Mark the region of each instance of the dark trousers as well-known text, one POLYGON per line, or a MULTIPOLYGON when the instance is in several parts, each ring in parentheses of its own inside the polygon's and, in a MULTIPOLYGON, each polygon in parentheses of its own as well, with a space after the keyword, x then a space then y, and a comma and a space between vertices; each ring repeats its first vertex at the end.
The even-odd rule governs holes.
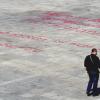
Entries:
POLYGON ((92 72, 88 72, 89 78, 89 80, 87 88, 87 93, 90 93, 90 91, 96 92, 98 84, 99 74, 100 73, 92 72))

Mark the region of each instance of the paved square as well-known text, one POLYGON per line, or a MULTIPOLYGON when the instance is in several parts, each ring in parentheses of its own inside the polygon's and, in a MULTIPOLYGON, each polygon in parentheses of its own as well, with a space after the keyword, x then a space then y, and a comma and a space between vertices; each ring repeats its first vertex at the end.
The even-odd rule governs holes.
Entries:
MULTIPOLYGON (((83 62, 86 55, 90 53, 91 48, 95 47, 98 48, 98 56, 100 57, 100 0, 0 0, 0 100, 86 100, 84 99, 90 100, 94 100, 93 97, 86 97, 85 90, 88 80, 87 74, 83 65, 83 62)), ((99 100, 99 96, 94 98, 95 100, 99 100)))

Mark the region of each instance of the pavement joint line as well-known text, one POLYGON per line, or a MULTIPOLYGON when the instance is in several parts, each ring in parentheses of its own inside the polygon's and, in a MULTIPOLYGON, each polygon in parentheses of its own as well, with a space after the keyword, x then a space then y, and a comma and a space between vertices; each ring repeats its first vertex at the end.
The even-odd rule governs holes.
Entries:
POLYGON ((10 84, 15 83, 29 79, 35 77, 32 75, 30 76, 28 76, 24 78, 21 78, 9 81, 4 82, 0 84, 0 86, 2 86, 10 84))

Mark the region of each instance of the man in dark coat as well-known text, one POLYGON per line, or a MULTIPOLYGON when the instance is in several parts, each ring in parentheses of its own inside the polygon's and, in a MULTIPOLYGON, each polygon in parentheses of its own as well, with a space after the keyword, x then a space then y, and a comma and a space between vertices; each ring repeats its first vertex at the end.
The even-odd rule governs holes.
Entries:
POLYGON ((97 55, 97 49, 93 48, 91 51, 91 54, 87 56, 86 57, 84 63, 84 67, 85 65, 89 78, 89 80, 86 92, 87 94, 87 96, 93 95, 93 96, 97 95, 97 89, 98 83, 99 75, 100 61, 97 55))

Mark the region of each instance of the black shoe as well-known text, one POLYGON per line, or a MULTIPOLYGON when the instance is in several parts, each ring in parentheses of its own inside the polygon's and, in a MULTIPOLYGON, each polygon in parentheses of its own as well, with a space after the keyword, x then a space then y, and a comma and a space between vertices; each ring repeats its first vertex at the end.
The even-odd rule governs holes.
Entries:
POLYGON ((94 92, 93 95, 94 96, 99 96, 99 93, 98 92, 94 92))
POLYGON ((93 95, 93 92, 89 92, 88 94, 87 92, 87 96, 89 96, 93 95))

